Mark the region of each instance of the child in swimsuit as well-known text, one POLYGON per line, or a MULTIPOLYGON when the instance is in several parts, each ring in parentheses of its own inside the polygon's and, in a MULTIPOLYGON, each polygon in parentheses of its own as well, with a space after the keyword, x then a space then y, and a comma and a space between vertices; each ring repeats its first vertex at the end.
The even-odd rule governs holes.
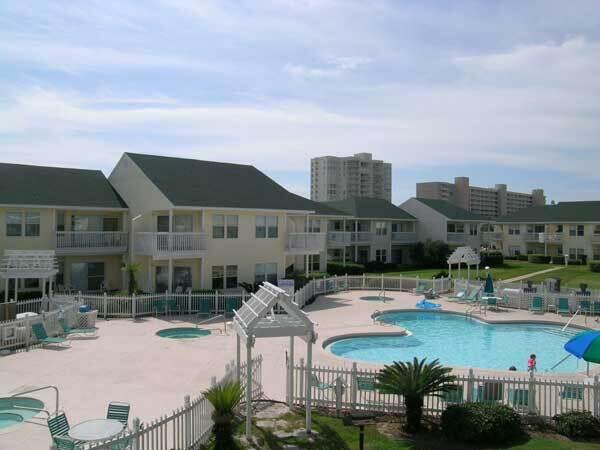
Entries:
POLYGON ((528 362, 528 371, 532 372, 536 370, 536 356, 535 354, 531 354, 529 359, 528 362))

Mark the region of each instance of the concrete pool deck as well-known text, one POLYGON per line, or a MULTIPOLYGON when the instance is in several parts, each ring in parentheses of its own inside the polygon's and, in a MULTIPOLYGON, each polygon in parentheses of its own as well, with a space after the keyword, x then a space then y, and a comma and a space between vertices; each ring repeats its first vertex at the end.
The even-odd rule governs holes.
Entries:
MULTIPOLYGON (((186 394, 195 397, 210 385, 211 376, 222 377, 227 362, 235 358, 236 344, 235 334, 223 335, 216 330, 222 329, 222 322, 201 326, 215 331, 210 335, 196 339, 180 340, 160 338, 154 333, 163 328, 193 325, 193 317, 175 317, 171 320, 149 317, 134 321, 125 319, 99 320, 97 339, 71 339, 71 347, 59 350, 36 348, 0 357, 0 398, 25 390, 54 384, 60 389, 60 408, 65 411, 71 425, 88 419, 104 417, 109 401, 124 401, 131 404, 131 419, 138 416, 145 423, 182 405, 186 394)), ((374 324, 371 315, 377 311, 412 308, 421 297, 401 292, 385 292, 395 300, 385 303, 358 299, 366 295, 377 295, 378 291, 350 291, 320 297, 304 310, 317 325, 318 340, 313 349, 314 365, 351 367, 352 362, 335 356, 322 346, 324 341, 335 336, 369 332, 397 332, 401 329, 374 324)), ((263 356, 262 382, 265 393, 268 398, 283 400, 285 396, 285 362, 289 344, 289 338, 257 339, 252 353, 263 356)), ((50 436, 43 417, 0 433, 0 450, 16 450, 48 449, 50 445, 50 436)), ((537 314, 511 309, 474 316, 490 322, 530 321, 563 324, 569 319, 552 313, 537 314)), ((464 313, 468 306, 449 302, 443 298, 436 300, 445 311, 464 313)), ((576 317, 574 325, 591 328, 600 328, 592 318, 576 317)), ((48 409, 54 409, 53 393, 31 395, 44 401, 48 409)), ((306 346, 302 340, 296 339, 295 360, 304 357, 306 346)), ((584 373, 555 375, 557 379, 586 379, 584 373)), ((478 370, 482 373, 506 374, 510 372, 478 370)), ((360 363, 361 367, 377 368, 381 365, 360 363)))

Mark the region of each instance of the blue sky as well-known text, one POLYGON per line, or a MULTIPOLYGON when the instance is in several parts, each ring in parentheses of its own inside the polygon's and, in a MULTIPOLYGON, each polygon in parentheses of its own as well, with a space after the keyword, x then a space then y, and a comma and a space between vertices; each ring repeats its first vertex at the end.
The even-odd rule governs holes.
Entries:
POLYGON ((413 195, 417 181, 451 180, 456 176, 470 176, 472 184, 487 186, 506 182, 514 190, 546 189, 548 200, 600 199, 600 1, 538 1, 260 0, 68 1, 0 1, 0 152, 2 161, 102 169, 107 175, 124 151, 150 153, 253 164, 296 193, 309 195, 309 158, 326 154, 343 155, 367 151, 394 164, 393 200, 398 204, 413 195))

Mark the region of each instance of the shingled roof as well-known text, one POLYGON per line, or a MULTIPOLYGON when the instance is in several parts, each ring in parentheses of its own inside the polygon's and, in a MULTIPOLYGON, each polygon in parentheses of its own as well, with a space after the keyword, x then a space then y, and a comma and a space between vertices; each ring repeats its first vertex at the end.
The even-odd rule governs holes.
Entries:
POLYGON ((520 210, 511 215, 497 218, 496 221, 506 223, 518 223, 522 222, 533 223, 548 223, 583 222, 596 222, 600 223, 600 201, 575 201, 571 202, 560 202, 555 205, 549 205, 526 208, 520 210))
POLYGON ((148 178, 175 206, 253 209, 287 210, 313 212, 322 215, 340 216, 345 214, 330 207, 293 194, 253 166, 247 165, 132 153, 125 154, 141 169, 148 178))
POLYGON ((113 188, 102 172, 98 170, 90 170, 0 163, 0 204, 8 205, 55 206, 80 207, 114 208, 119 209, 128 207, 113 188))
POLYGON ((464 221, 489 221, 489 219, 483 216, 471 212, 455 205, 445 200, 421 198, 416 198, 416 200, 426 205, 451 220, 464 221))
POLYGON ((359 218, 380 219, 411 220, 417 219, 402 209, 383 199, 360 197, 337 201, 323 202, 328 206, 343 211, 351 216, 359 218))

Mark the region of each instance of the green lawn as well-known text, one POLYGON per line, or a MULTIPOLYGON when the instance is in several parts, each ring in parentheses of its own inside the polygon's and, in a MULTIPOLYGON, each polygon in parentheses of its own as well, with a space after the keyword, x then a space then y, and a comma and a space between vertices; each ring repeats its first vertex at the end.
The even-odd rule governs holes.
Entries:
MULTIPOLYGON (((440 450, 444 449, 457 450, 490 450, 494 449, 519 450, 600 450, 600 443, 575 442, 559 437, 532 437, 517 444, 500 446, 489 445, 481 446, 466 446, 449 442, 441 436, 424 434, 413 440, 397 440, 386 436, 377 431, 376 426, 366 426, 365 431, 365 450, 440 450)), ((358 450, 359 433, 357 428, 344 426, 340 419, 320 415, 313 412, 313 427, 317 433, 312 443, 303 438, 289 438, 282 441, 266 430, 255 428, 254 433, 258 438, 262 448, 273 450, 281 450, 284 444, 293 444, 302 449, 337 450, 358 450)), ((286 420, 290 420, 300 427, 303 422, 303 416, 292 413, 286 416, 286 420)), ((237 434, 243 434, 245 425, 241 422, 236 429, 237 434)), ((246 448, 238 445, 237 450, 246 448)), ((213 448, 208 445, 207 450, 213 448)))
POLYGON ((591 272, 588 265, 580 266, 573 266, 564 267, 556 271, 549 273, 529 278, 527 278, 535 283, 543 281, 548 278, 560 278, 562 286, 574 288, 579 288, 580 283, 587 283, 589 289, 600 289, 600 273, 591 272))
MULTIPOLYGON (((547 264, 535 264, 524 261, 507 260, 503 266, 498 267, 491 269, 494 279, 501 280, 516 277, 543 270, 553 267, 547 264)), ((418 275, 421 278, 431 278, 437 274, 442 270, 448 270, 437 268, 435 269, 411 269, 386 273, 387 276, 396 276, 400 275, 414 277, 418 275)), ((480 277, 485 276, 485 269, 480 267, 480 277)), ((466 278, 466 268, 462 267, 461 272, 466 278)), ((457 274, 456 265, 452 272, 455 277, 457 274)), ((475 278, 475 270, 471 270, 471 276, 475 278)))

